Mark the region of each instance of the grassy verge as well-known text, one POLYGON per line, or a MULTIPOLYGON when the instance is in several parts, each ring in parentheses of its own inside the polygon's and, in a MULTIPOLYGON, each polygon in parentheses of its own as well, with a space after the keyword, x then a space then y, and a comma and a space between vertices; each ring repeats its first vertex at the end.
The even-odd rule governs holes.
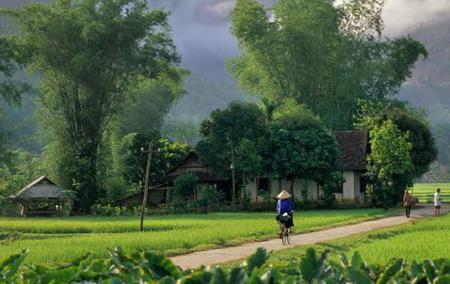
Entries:
MULTIPOLYGON (((12 238, 5 237, 0 243, 0 261, 10 255, 15 254, 24 249, 29 249, 28 263, 64 263, 89 251, 99 255, 105 255, 106 249, 121 246, 125 251, 150 250, 169 255, 210 248, 231 245, 251 241, 268 239, 276 236, 277 230, 273 213, 217 213, 205 215, 180 215, 147 217, 144 234, 137 231, 139 222, 137 217, 86 217, 64 218, 0 218, 0 232, 11 232, 12 238)), ((322 229, 380 217, 391 214, 396 211, 386 211, 379 209, 358 209, 354 210, 337 210, 296 212, 297 225, 295 229, 297 233, 322 229)))
MULTIPOLYGON (((331 257, 337 259, 342 253, 350 257, 355 251, 359 251, 364 260, 371 264, 386 264, 391 258, 401 258, 413 261, 422 261, 425 259, 432 259, 447 258, 450 254, 450 214, 437 218, 431 217, 389 229, 384 229, 369 233, 325 243, 288 249, 272 253, 266 265, 272 265, 276 267, 282 267, 294 262, 301 256, 305 254, 307 248, 313 247, 317 251, 321 252, 326 249, 331 251, 331 257)), ((230 267, 237 263, 228 263, 223 266, 230 267)))

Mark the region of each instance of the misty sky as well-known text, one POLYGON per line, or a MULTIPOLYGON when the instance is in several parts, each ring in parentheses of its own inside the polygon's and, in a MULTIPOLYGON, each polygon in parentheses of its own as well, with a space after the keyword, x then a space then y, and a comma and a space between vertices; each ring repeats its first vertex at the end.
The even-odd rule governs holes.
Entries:
MULTIPOLYGON (((230 33, 230 23, 229 14, 236 0, 153 0, 149 2, 152 6, 163 7, 171 12, 170 22, 173 28, 173 35, 179 51, 183 58, 183 65, 195 72, 210 77, 221 77, 225 74, 224 65, 225 59, 238 53, 235 41, 230 33)), ((386 29, 385 36, 396 36, 410 32, 422 24, 432 21, 437 21, 450 15, 450 0, 387 0, 384 15, 386 29)), ((266 4, 272 1, 268 0, 266 4)))

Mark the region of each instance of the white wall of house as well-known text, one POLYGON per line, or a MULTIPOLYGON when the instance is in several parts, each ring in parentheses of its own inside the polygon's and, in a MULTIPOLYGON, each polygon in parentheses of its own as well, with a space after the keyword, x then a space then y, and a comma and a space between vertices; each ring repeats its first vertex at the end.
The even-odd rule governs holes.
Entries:
MULTIPOLYGON (((303 199, 302 191, 307 188, 307 199, 314 200, 318 198, 318 190, 316 181, 301 179, 296 179, 294 182, 294 194, 295 199, 299 200, 303 199)), ((281 182, 277 179, 271 178, 269 183, 270 197, 276 197, 281 190, 286 190, 290 191, 291 181, 283 179, 281 182)), ((256 185, 254 180, 247 183, 247 191, 250 195, 252 202, 259 202, 263 200, 261 196, 256 197, 256 185)), ((320 189, 319 196, 321 193, 320 189)))
MULTIPOLYGON (((339 200, 354 201, 364 201, 364 194, 360 192, 361 173, 357 171, 344 171, 343 174, 345 180, 342 193, 337 193, 335 197, 339 200)), ((301 179, 296 179, 294 182, 294 197, 298 200, 303 200, 302 192, 307 186, 307 198, 310 200, 316 200, 323 193, 321 188, 318 189, 316 181, 301 179)), ((291 181, 283 179, 280 183, 278 179, 270 178, 270 197, 274 197, 282 190, 286 190, 290 191, 291 181)), ((251 181, 247 183, 247 191, 250 195, 252 202, 260 202, 264 199, 260 196, 256 197, 256 188, 255 181, 251 181)))
POLYGON ((343 189, 342 193, 340 193, 336 194, 336 198, 339 200, 358 201, 362 201, 364 198, 363 193, 360 192, 361 184, 361 173, 358 171, 344 171, 343 176, 345 180, 343 185, 343 189))

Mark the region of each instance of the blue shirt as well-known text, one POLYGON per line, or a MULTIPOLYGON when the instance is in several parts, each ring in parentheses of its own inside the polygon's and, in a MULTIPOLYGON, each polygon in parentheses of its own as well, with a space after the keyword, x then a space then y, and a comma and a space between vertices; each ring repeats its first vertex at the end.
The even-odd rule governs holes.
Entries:
POLYGON ((292 212, 294 208, 291 199, 279 199, 277 203, 277 210, 278 214, 290 213, 292 212))

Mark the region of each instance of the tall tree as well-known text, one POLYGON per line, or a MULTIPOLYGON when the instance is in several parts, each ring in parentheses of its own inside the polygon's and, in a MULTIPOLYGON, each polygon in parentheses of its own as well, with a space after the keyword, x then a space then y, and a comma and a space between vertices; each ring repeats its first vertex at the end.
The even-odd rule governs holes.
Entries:
POLYGON ((328 0, 281 0, 276 2, 269 13, 257 0, 238 0, 232 14, 232 32, 237 40, 241 52, 240 56, 230 61, 229 69, 241 88, 255 95, 275 100, 294 99, 299 103, 304 104, 322 119, 332 129, 348 129, 352 127, 352 119, 359 98, 385 99, 395 95, 401 85, 411 74, 412 68, 421 55, 427 54, 422 44, 408 37, 391 40, 383 40, 376 38, 383 26, 381 19, 382 1, 374 0, 365 1, 354 0, 338 5, 328 0))
POLYGON ((410 173, 413 171, 413 166, 411 156, 412 143, 408 142, 409 133, 402 133, 398 127, 394 124, 392 120, 388 119, 376 126, 370 131, 371 143, 371 152, 368 157, 368 173, 373 183, 372 202, 376 205, 389 206, 394 205, 400 199, 402 190, 405 188, 398 185, 403 185, 412 182, 410 173), (401 181, 400 184, 395 181, 401 181))
MULTIPOLYGON (((260 152, 260 148, 267 131, 266 126, 266 118, 260 108, 255 104, 239 102, 232 102, 226 109, 214 111, 209 118, 202 123, 201 128, 202 140, 197 144, 197 149, 201 154, 202 161, 206 166, 210 167, 218 173, 227 176, 231 176, 235 173, 242 175, 246 173, 254 173, 258 171, 257 166, 251 169, 245 159, 252 159, 253 162, 262 160, 257 157, 260 152), (253 153, 250 155, 245 155, 244 153, 253 153)), ((232 201, 235 204, 237 200, 235 182, 233 182, 232 201)))
POLYGON ((145 0, 57 0, 50 4, 31 4, 12 14, 20 30, 19 41, 28 56, 28 64, 43 75, 41 106, 46 110, 42 113, 43 125, 47 130, 47 138, 54 143, 50 147, 59 147, 59 161, 61 181, 67 187, 75 190, 78 197, 74 207, 82 212, 88 212, 97 198, 96 166, 98 146, 107 122, 120 106, 125 91, 139 78, 158 78, 161 74, 175 78, 180 76, 172 64, 180 61, 168 32, 167 13, 159 10, 149 11, 145 0))
POLYGON ((336 163, 338 156, 338 151, 337 144, 334 137, 326 128, 323 123, 308 110, 302 106, 291 104, 289 107, 282 107, 275 112, 273 121, 270 128, 270 153, 272 153, 272 170, 275 176, 281 179, 286 179, 291 181, 291 190, 293 190, 293 183, 296 178, 302 178, 306 180, 314 180, 319 183, 323 183, 336 167, 336 163))
POLYGON ((356 120, 355 127, 369 131, 379 126, 386 120, 391 120, 402 133, 408 133, 408 142, 412 143, 411 156, 411 160, 413 167, 409 174, 414 178, 419 178, 428 171, 430 164, 437 158, 437 153, 436 144, 428 122, 424 114, 406 103, 394 100, 384 101, 366 101, 359 101, 359 110, 357 115, 355 116, 356 120))
MULTIPOLYGON (((18 48, 14 41, 9 40, 6 36, 0 33, 0 97, 5 100, 7 104, 12 104, 16 105, 20 103, 22 94, 30 89, 30 87, 27 83, 17 80, 16 74, 21 68, 23 63, 17 50, 18 48)), ((0 167, 12 157, 4 147, 6 140, 5 134, 0 129, 0 167)), ((0 107, 0 123, 3 119, 3 112, 0 107)))
MULTIPOLYGON (((147 79, 141 80, 127 92, 127 97, 124 106, 121 111, 117 114, 115 126, 121 135, 126 135, 130 133, 138 133, 142 135, 148 136, 161 131, 165 118, 171 108, 177 100, 185 94, 181 80, 174 80, 170 78, 160 78, 156 80, 149 80, 147 79)), ((187 72, 180 69, 180 75, 187 72)))

